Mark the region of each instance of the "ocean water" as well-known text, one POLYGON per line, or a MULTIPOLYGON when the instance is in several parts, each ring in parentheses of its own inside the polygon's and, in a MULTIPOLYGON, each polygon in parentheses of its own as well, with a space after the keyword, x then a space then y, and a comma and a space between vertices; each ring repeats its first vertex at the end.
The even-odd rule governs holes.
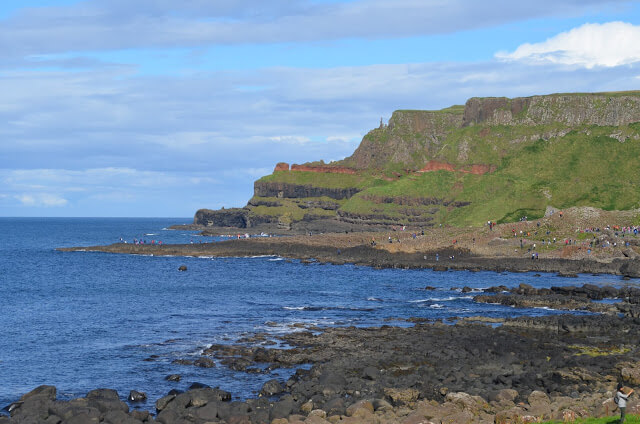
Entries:
POLYGON ((396 318, 420 317, 445 319, 478 315, 501 317, 556 314, 561 312, 545 309, 516 309, 497 305, 473 303, 472 295, 459 292, 463 285, 479 289, 501 284, 511 287, 524 282, 540 288, 554 285, 621 284, 620 277, 582 275, 577 279, 561 278, 551 274, 478 272, 382 269, 344 265, 307 264, 276 257, 236 258, 195 258, 139 256, 84 252, 57 252, 56 247, 85 246, 137 239, 161 240, 165 243, 215 242, 220 239, 199 236, 194 232, 166 230, 172 224, 188 223, 191 219, 19 218, 0 218, 0 330, 0 409, 41 384, 56 385, 60 399, 82 396, 94 388, 115 388, 124 400, 130 390, 146 391, 150 400, 140 407, 152 409, 155 401, 173 388, 186 389, 193 381, 221 387, 239 400, 254 395, 268 378, 287 378, 294 370, 280 369, 269 374, 249 375, 232 371, 221 365, 208 369, 171 363, 176 358, 195 358, 212 343, 230 343, 247 334, 265 332, 276 335, 295 330, 293 323, 340 326, 412 325, 396 318), (168 374, 182 374, 183 380, 178 383, 164 381, 168 374), (178 272, 179 265, 187 265, 188 272, 178 272), (431 292, 425 286, 437 288, 431 292))

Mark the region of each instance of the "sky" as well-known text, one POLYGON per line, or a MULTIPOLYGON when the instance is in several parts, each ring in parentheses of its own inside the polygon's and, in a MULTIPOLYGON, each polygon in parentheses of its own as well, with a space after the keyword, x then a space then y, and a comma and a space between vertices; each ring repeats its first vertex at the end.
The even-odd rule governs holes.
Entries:
POLYGON ((277 162, 336 161, 352 154, 365 134, 398 109, 441 109, 477 96, 527 96, 552 93, 633 90, 640 88, 640 1, 556 0, 521 1, 499 0, 1 0, 0 13, 0 217, 192 217, 198 208, 243 207, 252 195, 254 180, 271 173, 277 162))

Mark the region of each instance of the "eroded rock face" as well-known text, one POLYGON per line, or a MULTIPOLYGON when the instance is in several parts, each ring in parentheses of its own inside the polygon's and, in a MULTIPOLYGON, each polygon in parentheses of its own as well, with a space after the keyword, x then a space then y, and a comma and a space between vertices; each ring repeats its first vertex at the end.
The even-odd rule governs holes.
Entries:
POLYGON ((239 208, 234 208, 232 209, 225 209, 217 210, 201 209, 196 212, 194 219, 194 224, 210 227, 225 227, 246 228, 251 226, 247 210, 239 208))
POLYGON ((254 184, 254 195, 261 197, 294 198, 319 197, 327 197, 338 200, 350 198, 362 189, 356 187, 342 188, 336 188, 322 187, 307 185, 302 185, 279 182, 264 182, 256 181, 254 184))
POLYGON ((274 172, 281 171, 288 171, 290 170, 290 166, 288 163, 284 162, 278 162, 275 167, 274 172))
POLYGON ((597 93, 581 95, 552 95, 510 99, 506 98, 472 98, 467 101, 464 111, 463 126, 481 123, 496 125, 542 125, 554 123, 560 123, 568 125, 584 125, 617 126, 640 121, 640 98, 636 95, 612 95, 605 93, 597 93))
POLYGON ((348 174, 352 175, 358 172, 354 169, 348 168, 340 166, 318 165, 301 165, 293 164, 291 167, 291 171, 304 172, 324 173, 341 174, 348 174))

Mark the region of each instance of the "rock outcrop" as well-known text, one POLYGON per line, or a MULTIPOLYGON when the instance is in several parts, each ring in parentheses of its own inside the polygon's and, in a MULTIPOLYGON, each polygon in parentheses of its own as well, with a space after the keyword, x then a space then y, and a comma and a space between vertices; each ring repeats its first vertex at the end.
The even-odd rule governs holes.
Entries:
POLYGON ((506 98, 472 98, 468 100, 465 106, 462 125, 467 126, 482 123, 494 125, 538 125, 558 123, 570 126, 583 125, 614 126, 625 125, 640 121, 640 97, 635 93, 596 93, 592 94, 561 94, 510 99, 506 98))
POLYGON ((302 185, 280 182, 264 182, 256 181, 254 184, 254 196, 263 197, 290 198, 302 198, 327 197, 338 200, 350 198, 350 197, 362 190, 357 187, 351 187, 339 188, 315 186, 310 184, 302 185))
POLYGON ((210 227, 221 227, 246 228, 251 226, 247 210, 239 208, 234 208, 232 209, 225 209, 217 210, 201 209, 196 212, 194 219, 194 224, 210 227))

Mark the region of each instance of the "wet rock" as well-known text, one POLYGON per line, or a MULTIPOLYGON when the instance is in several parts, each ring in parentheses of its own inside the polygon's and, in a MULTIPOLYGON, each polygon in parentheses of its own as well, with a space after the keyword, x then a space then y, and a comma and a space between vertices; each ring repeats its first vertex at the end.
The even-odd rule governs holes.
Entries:
POLYGON ((211 387, 203 383, 195 382, 190 385, 189 390, 202 389, 204 388, 208 388, 211 387))
POLYGON ((138 420, 143 422, 148 421, 151 419, 151 415, 149 411, 139 410, 135 410, 130 412, 130 416, 134 419, 138 420))
POLYGON ((176 395, 175 394, 172 394, 165 396, 157 400, 155 405, 157 411, 162 411, 166 408, 169 403, 173 401, 176 397, 176 395))
POLYGON ((181 271, 187 271, 187 267, 186 265, 182 265, 180 266, 179 266, 178 270, 181 271))
POLYGON ((181 380, 181 375, 177 374, 172 374, 165 377, 165 380, 169 381, 178 382, 181 380))
POLYGON ((194 365, 198 367, 205 368, 211 368, 215 367, 215 364, 213 360, 209 358, 198 358, 198 359, 194 361, 194 365))
POLYGON ((133 390, 131 390, 128 397, 128 400, 132 402, 143 402, 147 400, 147 396, 146 393, 133 390))
POLYGON ((284 389, 281 383, 277 379, 273 379, 264 383, 259 393, 262 396, 271 396, 282 393, 284 389))
POLYGON ((625 262, 620 268, 620 274, 633 278, 640 278, 640 260, 636 259, 630 259, 625 261, 625 262))
POLYGON ((89 406, 97 409, 102 413, 112 410, 120 410, 125 413, 129 413, 129 407, 125 402, 121 401, 117 392, 117 391, 110 389, 97 389, 89 392, 86 397, 89 406))
POLYGON ((215 421, 217 418, 218 408, 218 404, 215 402, 210 402, 203 406, 198 408, 195 413, 198 418, 205 421, 215 421))

